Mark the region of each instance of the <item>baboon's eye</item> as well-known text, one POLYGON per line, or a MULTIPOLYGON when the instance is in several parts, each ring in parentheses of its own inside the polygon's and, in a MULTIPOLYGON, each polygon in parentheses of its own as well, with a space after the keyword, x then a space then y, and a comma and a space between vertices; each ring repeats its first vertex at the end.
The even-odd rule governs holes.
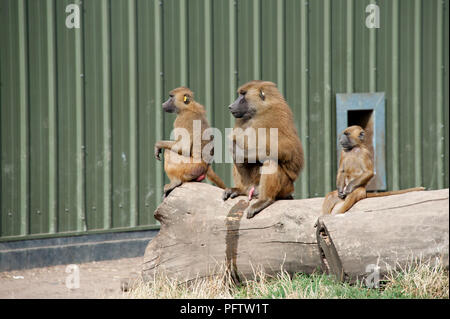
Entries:
POLYGON ((260 89, 260 97, 264 102, 265 98, 265 94, 262 89, 261 91, 260 89))
POLYGON ((175 96, 173 94, 169 94, 169 97, 172 98, 175 96))
POLYGON ((183 100, 185 104, 189 104, 190 100, 188 96, 186 94, 184 97, 184 100, 183 100))
POLYGON ((365 135, 363 130, 361 133, 360 131, 359 138, 362 139, 363 139, 365 135))

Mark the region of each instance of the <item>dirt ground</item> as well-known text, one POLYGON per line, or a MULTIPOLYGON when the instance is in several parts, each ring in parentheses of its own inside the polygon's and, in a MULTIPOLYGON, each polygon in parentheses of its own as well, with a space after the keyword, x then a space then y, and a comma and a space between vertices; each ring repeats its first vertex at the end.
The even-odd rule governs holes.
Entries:
POLYGON ((71 298, 76 299, 81 298, 85 299, 92 298, 127 298, 127 292, 122 292, 121 288, 121 282, 130 278, 136 278, 140 270, 143 257, 86 263, 77 265, 79 270, 79 288, 73 288, 71 289, 66 286, 66 280, 69 286, 76 285, 75 277, 75 273, 70 266, 67 270, 67 265, 62 265, 40 268, 4 272, 0 272, 0 299, 8 299, 12 298, 23 299, 33 298, 40 299, 56 299, 71 298))

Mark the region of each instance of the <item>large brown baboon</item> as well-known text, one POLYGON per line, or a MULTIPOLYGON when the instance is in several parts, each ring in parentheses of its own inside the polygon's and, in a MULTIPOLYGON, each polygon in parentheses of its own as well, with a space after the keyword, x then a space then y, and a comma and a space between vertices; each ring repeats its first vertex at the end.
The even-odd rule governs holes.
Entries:
POLYGON ((229 107, 232 114, 236 119, 235 126, 231 137, 232 141, 234 166, 233 173, 235 187, 226 189, 223 195, 224 200, 241 195, 248 195, 250 200, 254 197, 259 198, 246 209, 247 218, 251 218, 278 199, 291 199, 294 191, 294 182, 297 178, 304 165, 303 149, 294 124, 293 115, 285 100, 274 83, 266 81, 252 81, 245 84, 238 89, 239 97, 229 107), (277 151, 274 155, 268 150, 277 142, 277 151), (277 131, 277 138, 271 135, 270 129, 277 131))

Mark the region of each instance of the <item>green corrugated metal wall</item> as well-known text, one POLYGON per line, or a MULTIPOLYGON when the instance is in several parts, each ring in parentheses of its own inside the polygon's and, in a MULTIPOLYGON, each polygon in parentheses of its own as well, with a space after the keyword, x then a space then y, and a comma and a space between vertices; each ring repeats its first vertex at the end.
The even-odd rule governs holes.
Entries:
MULTIPOLYGON (((333 187, 336 170, 335 133, 335 93, 386 91, 386 129, 387 181, 389 190, 420 185, 433 189, 448 187, 449 33, 448 0, 385 0, 381 1, 337 0, 83 0, 81 29, 66 29, 66 6, 79 0, 0 0, 0 103, 1 197, 0 240, 79 233, 156 227, 153 212, 160 200, 165 179, 161 163, 153 159, 153 145, 156 140, 169 137, 174 116, 161 113, 161 103, 170 89, 182 85, 192 87, 198 100, 206 106, 211 124, 223 131, 235 123, 226 108, 236 97, 236 88, 248 80, 263 79, 276 82, 293 110, 308 163, 296 185, 296 197, 322 196, 333 187), (380 8, 380 29, 369 29, 365 27, 366 5, 376 3, 380 8)), ((231 185, 231 164, 215 164, 215 171, 231 185)))

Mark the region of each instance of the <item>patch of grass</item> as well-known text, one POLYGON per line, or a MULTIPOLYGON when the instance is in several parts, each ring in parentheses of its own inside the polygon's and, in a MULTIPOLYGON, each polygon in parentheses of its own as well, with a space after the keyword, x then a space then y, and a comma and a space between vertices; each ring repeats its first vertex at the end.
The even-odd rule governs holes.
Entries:
POLYGON ((187 282, 180 282, 161 273, 156 276, 151 280, 145 282, 140 278, 135 282, 131 284, 132 288, 129 297, 134 298, 159 299, 229 299, 234 298, 233 293, 233 285, 229 279, 226 272, 222 272, 222 275, 204 278, 200 278, 187 282))
POLYGON ((276 278, 270 279, 263 283, 258 281, 252 281, 241 287, 235 297, 238 298, 269 298, 320 299, 322 298, 331 299, 337 298, 342 299, 377 299, 386 298, 390 299, 395 298, 415 298, 412 294, 405 293, 397 287, 393 286, 388 290, 384 289, 368 288, 361 282, 355 284, 343 283, 337 281, 331 276, 324 274, 315 274, 309 275, 301 274, 297 274, 291 278, 286 274, 280 274, 276 278))
POLYGON ((410 295, 414 298, 449 298, 449 273, 440 260, 437 260, 434 264, 426 263, 420 261, 405 267, 399 267, 400 270, 390 272, 387 277, 388 281, 386 288, 387 291, 395 291, 401 294, 410 295))
POLYGON ((197 279, 187 283, 181 283, 162 275, 149 282, 138 282, 129 294, 129 298, 187 298, 191 299, 202 298, 271 298, 316 299, 320 298, 365 299, 438 298, 449 298, 449 273, 440 262, 432 264, 417 262, 410 266, 389 272, 380 288, 367 288, 361 281, 353 284, 338 282, 332 276, 317 273, 309 275, 303 274, 296 274, 292 276, 285 272, 281 272, 275 277, 269 276, 260 271, 254 274, 254 279, 245 281, 239 286, 234 285, 225 272, 219 276, 197 279))

